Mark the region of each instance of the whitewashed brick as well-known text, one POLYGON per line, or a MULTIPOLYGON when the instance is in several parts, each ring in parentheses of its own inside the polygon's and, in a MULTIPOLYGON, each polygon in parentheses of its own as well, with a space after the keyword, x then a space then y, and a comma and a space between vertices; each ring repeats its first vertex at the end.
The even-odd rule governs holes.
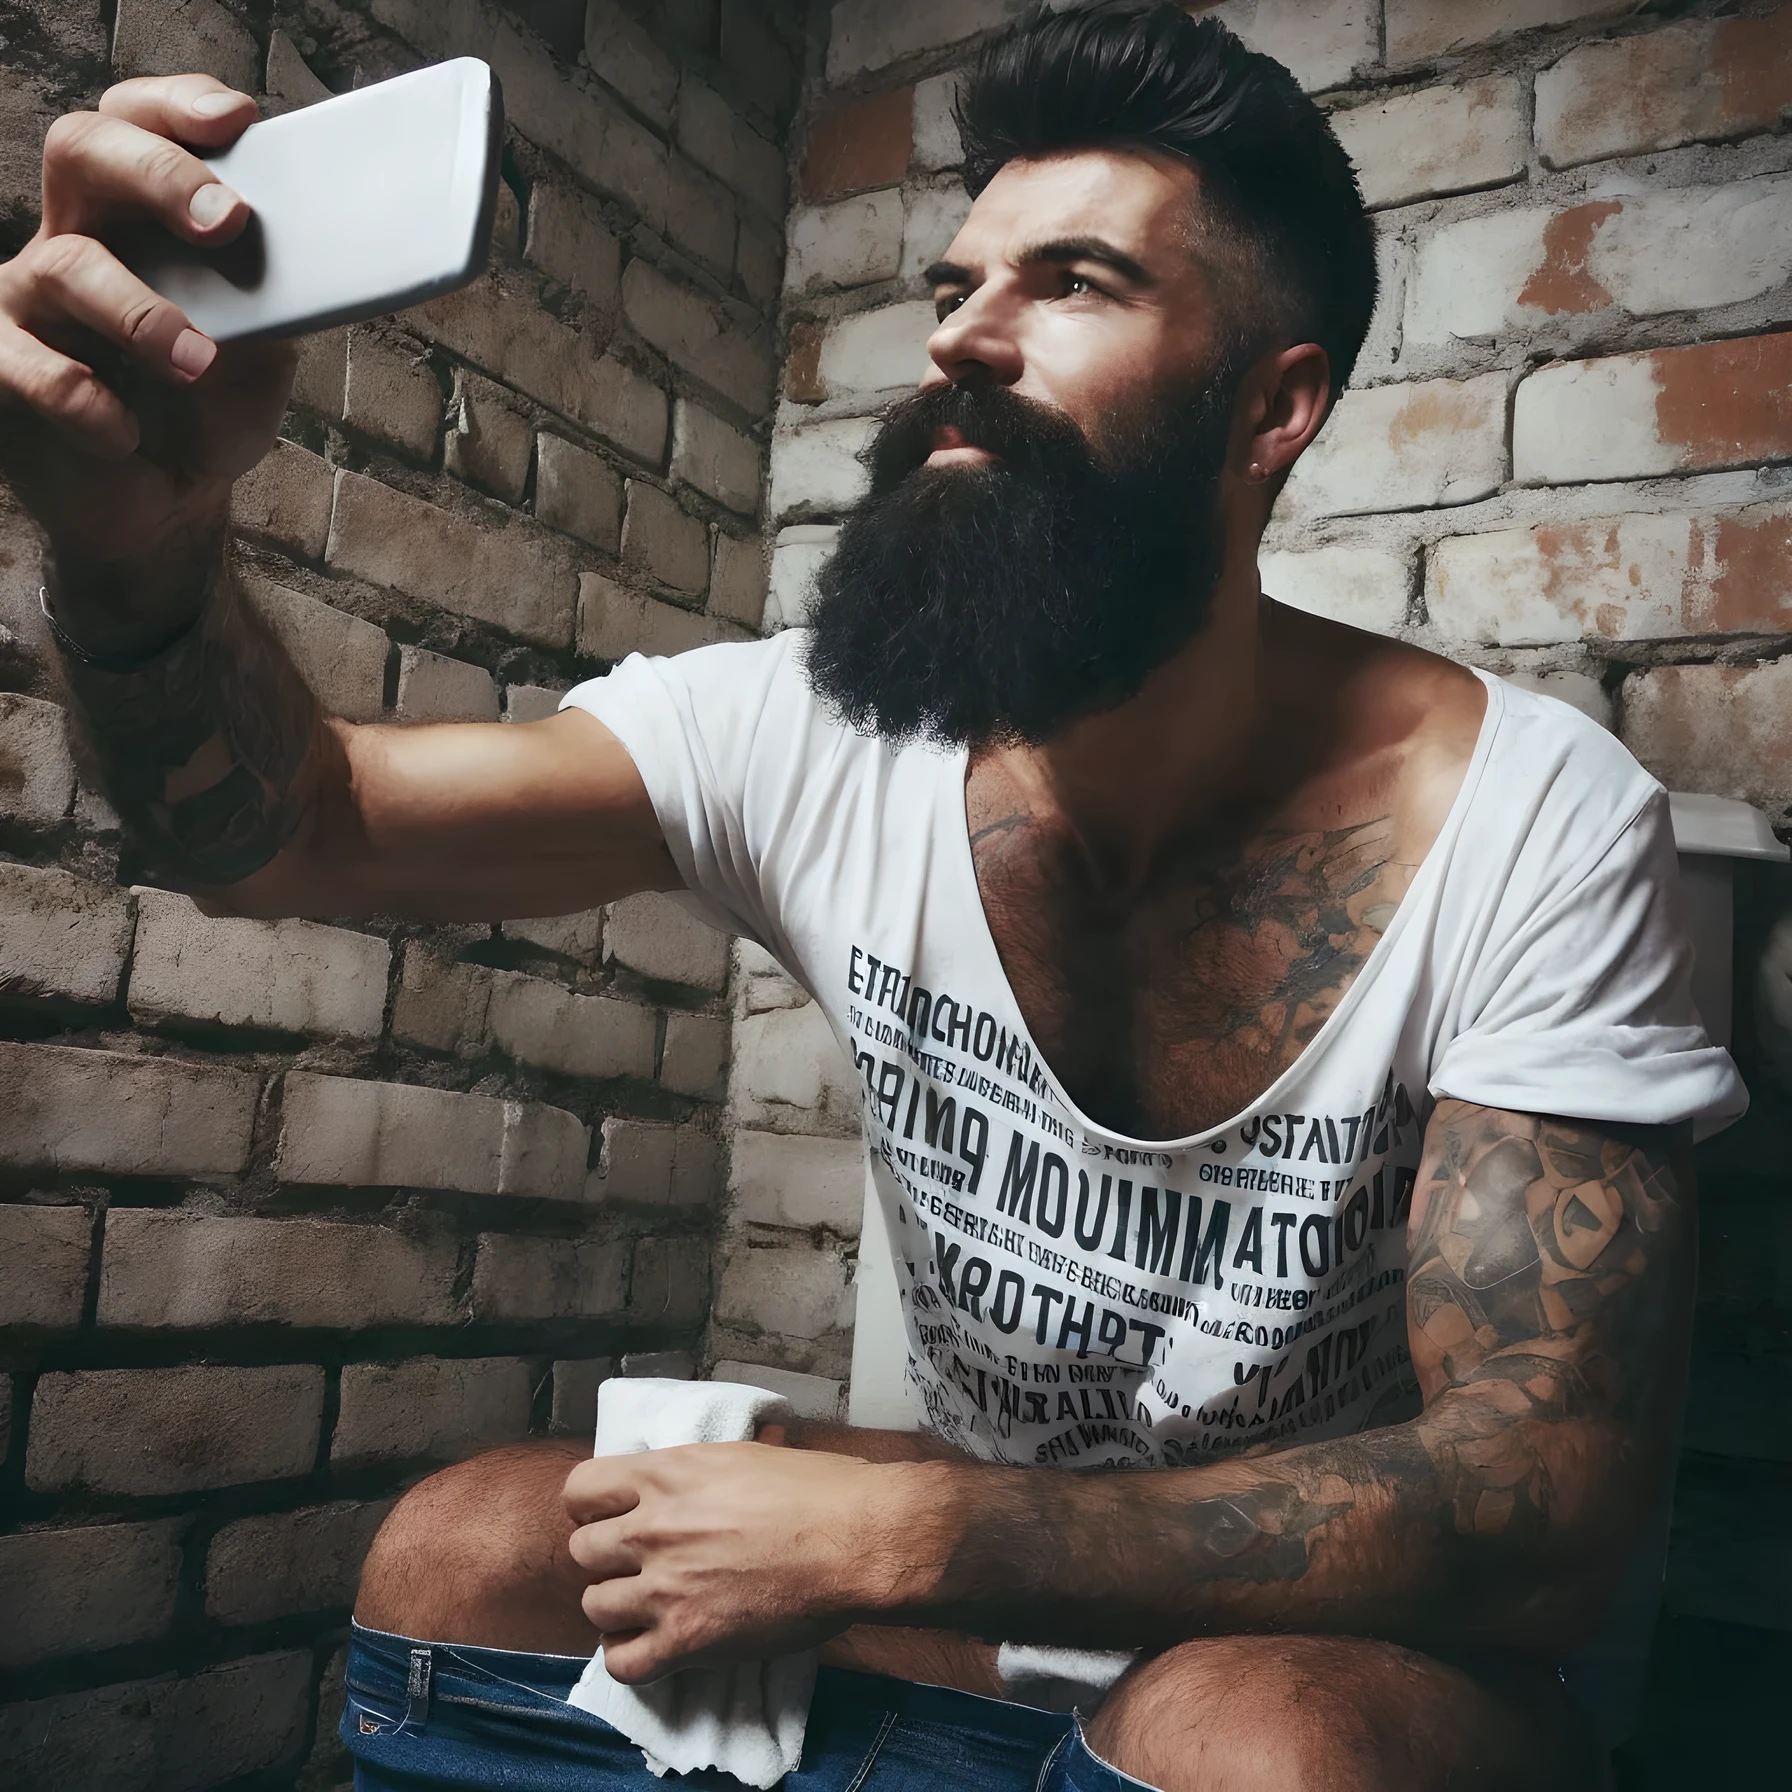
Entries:
POLYGON ((1536 82, 1536 132, 1538 148, 1547 166, 1560 168, 1608 157, 1666 150, 1697 141, 1722 141, 1774 128, 1787 95, 1785 71, 1792 46, 1792 19, 1782 6, 1763 15, 1702 20, 1578 46, 1551 67, 1539 71, 1536 82))
POLYGON ((1792 807, 1792 656, 1754 665, 1664 665, 1631 675, 1622 692, 1620 738, 1645 767, 1671 789, 1736 798, 1778 813, 1792 807))
POLYGON ((757 512, 763 480, 763 451, 752 437, 726 423, 689 399, 680 398, 675 404, 671 474, 739 514, 751 516, 757 512))
POLYGON ((241 1367, 189 1366, 45 1373, 34 1391, 25 1472, 26 1485, 38 1492, 74 1490, 143 1498, 310 1474, 315 1457, 324 1395, 324 1371, 313 1365, 241 1367))
POLYGON ((534 439, 533 427, 499 385, 465 369, 457 369, 450 423, 445 439, 444 464, 449 472, 513 505, 520 502, 526 485, 534 439))
POLYGON ((1792 176, 1779 175, 1709 187, 1591 199, 1562 211, 1529 207, 1470 219, 1440 228, 1420 244, 1404 329, 1408 344, 1444 344, 1453 338, 1484 339, 1544 327, 1591 330, 1612 314, 1645 317, 1738 304, 1780 288, 1792 274, 1792 176))
POLYGON ((332 470, 323 459, 281 438, 255 467, 237 479, 231 492, 231 521, 235 528, 251 536, 268 539, 313 562, 323 559, 331 518, 332 470))
POLYGON ((728 937, 697 918, 672 895, 647 891, 614 903, 606 911, 604 931, 605 956, 648 978, 711 990, 721 990, 727 979, 728 937))
POLYGON ((510 685, 505 687, 503 721, 511 723, 525 724, 548 719, 558 713, 564 692, 557 689, 531 685, 510 685))
POLYGON ((636 331, 677 365, 753 416, 769 407, 776 384, 776 367, 769 340, 694 290, 669 279, 646 260, 636 259, 625 269, 622 285, 624 311, 636 331))
POLYGON ((531 187, 526 257, 544 272, 605 311, 614 309, 619 293, 621 250, 616 238, 603 223, 594 203, 579 191, 548 180, 537 180, 531 187))
POLYGON ((782 289, 786 252, 782 231, 755 216, 747 215, 739 220, 736 250, 736 265, 739 278, 749 300, 757 307, 768 314, 774 310, 782 289))
POLYGON ((666 236, 698 261, 706 265, 726 284, 733 272, 737 227, 736 197, 724 186, 675 153, 666 158, 666 236))
POLYGON ((251 1073, 170 1059, 56 1046, 0 1042, 0 1110, 7 1118, 0 1130, 0 1164, 58 1172, 102 1171, 118 1175, 215 1178, 241 1173, 249 1151, 260 1079, 251 1073))
POLYGON ((838 1420, 842 1415, 844 1384, 840 1381, 766 1365, 721 1359, 711 1371, 711 1380, 763 1388, 785 1399, 797 1417, 818 1420, 838 1420))
POLYGON ((452 1294, 458 1256, 453 1238, 410 1238, 382 1225, 353 1225, 294 1218, 263 1219, 117 1207, 107 1216, 96 1321, 102 1327, 193 1329, 263 1324, 348 1329, 385 1325, 453 1325, 464 1316, 452 1294))
POLYGON ((825 205, 795 209, 787 222, 786 289, 795 294, 822 288, 850 288, 896 277, 901 265, 904 219, 903 195, 898 188, 884 188, 825 205))
POLYGON ((567 1076, 587 1078, 652 1077, 654 1021, 651 1009, 609 997, 577 995, 557 983, 512 972, 493 972, 487 1024, 497 1047, 511 1057, 567 1076))
MULTIPOLYGON (((629 1319, 640 1325, 696 1325, 706 1320, 709 1312, 710 1244, 707 1238, 646 1238, 638 1242, 631 1280, 628 1311, 629 1319)), ((629 1373, 629 1359, 624 1358, 624 1374, 629 1373)))
POLYGON ((1272 57, 1290 70, 1305 90, 1317 91, 1347 83, 1358 70, 1370 67, 1379 60, 1379 7, 1371 0, 1307 0, 1296 6, 1284 0, 1224 0, 1224 4, 1207 9, 1237 34, 1247 47, 1272 57))
POLYGON ((938 326, 932 301, 911 301, 840 320, 826 333, 820 354, 819 375, 832 396, 871 395, 916 387, 930 366, 926 345, 938 326))
POLYGON ((915 188, 905 193, 905 217, 900 275, 905 283, 920 282, 929 266, 944 258, 968 216, 971 202, 961 187, 939 189, 915 188))
POLYGON ((696 1362, 694 1354, 688 1351, 669 1350, 650 1352, 632 1352, 622 1356, 619 1373, 625 1378, 638 1378, 690 1380, 695 1378, 696 1362))
MULTIPOLYGON (((849 509, 865 492, 869 476, 857 457, 875 434, 875 421, 868 418, 843 418, 780 431, 773 438, 770 512, 780 520, 802 512, 829 514, 849 509)), ((774 568, 774 590, 778 576, 774 568)))
POLYGON ((286 1182, 345 1186, 403 1186, 567 1200, 581 1198, 589 1133, 575 1115, 551 1107, 425 1088, 292 1071, 285 1076, 283 1124, 275 1171, 286 1182))
POLYGON ((525 941, 544 951, 585 963, 596 962, 601 944, 602 914, 601 909, 592 909, 564 916, 516 919, 503 922, 503 934, 508 939, 525 941))
POLYGON ((670 125, 679 76, 677 65, 615 0, 588 0, 585 15, 584 38, 586 59, 594 72, 652 121, 662 127, 670 125))
POLYGON ((71 1331, 80 1325, 88 1278, 93 1222, 84 1207, 35 1204, 0 1204, 0 1261, 5 1264, 5 1276, 0 1278, 0 1325, 71 1331))
POLYGON ((1441 380, 1404 383, 1344 392, 1320 436, 1297 463, 1286 490, 1287 513, 1295 518, 1464 504, 1493 494, 1504 481, 1507 469, 1505 374, 1491 374, 1464 381, 1441 380))
POLYGON ((127 1000, 132 1014, 142 1022, 186 1021, 367 1042, 378 1039, 381 1027, 390 955, 389 943, 374 936, 292 919, 273 921, 203 915, 186 896, 149 888, 137 889, 138 925, 127 1000))
POLYGON ((122 890, 90 884, 60 870, 0 862, 0 994, 9 1002, 67 1001, 106 1006, 116 1000, 133 926, 129 899, 122 890))
POLYGON ((557 1360, 553 1366, 551 1426, 554 1433, 584 1436, 594 1436, 599 1386, 614 1372, 614 1358, 597 1358, 557 1360))
POLYGON ((452 350, 494 378, 520 390, 634 458, 656 465, 664 454, 668 414, 665 392, 610 355, 600 356, 593 343, 541 310, 530 293, 514 292, 489 278, 404 315, 406 326, 452 350))
POLYGON ((588 1199, 624 1202, 649 1206, 666 1206, 670 1200, 677 1129, 673 1126, 612 1117, 601 1124, 602 1144, 598 1163, 588 1179, 588 1199))
POLYGON ((687 74, 679 89, 676 127, 679 144, 693 160, 774 217, 782 216, 785 208, 785 165, 782 151, 747 124, 711 87, 687 74))
POLYGON ((575 587, 574 574, 557 539, 524 519, 512 519, 507 525, 483 528, 368 477, 344 470, 337 475, 337 493, 328 541, 328 561, 336 569, 488 623, 545 646, 565 647, 571 636, 575 587))
POLYGON ((0 1708, 0 1776, 18 1792, 61 1792, 81 1786, 123 1792, 216 1786, 292 1762, 302 1743, 309 1719, 315 1658, 308 1648, 249 1657, 177 1679, 165 1676, 62 1693, 0 1708))
POLYGON ((331 420, 341 420, 346 394, 347 329, 339 329, 308 335, 298 340, 298 358, 291 395, 294 402, 318 411, 331 420))
POLYGON ((660 1068, 660 1084, 675 1092, 699 1098, 718 1098, 723 1092, 728 1056, 728 1027, 720 1018, 675 1011, 668 1014, 660 1068))
POLYGON ((707 526, 681 509, 674 497, 642 481, 632 480, 627 483, 626 511, 622 534, 621 556, 625 563, 646 571, 665 585, 697 596, 704 592, 709 574, 709 542, 707 526))
POLYGON ((720 1276, 715 1305, 716 1318, 724 1323, 811 1341, 852 1322, 853 1301, 846 1263, 832 1250, 751 1246, 743 1242, 736 1246, 720 1276))
POLYGON ((406 944, 392 1022, 394 1039, 428 1049, 476 1057, 488 1047, 490 1038, 487 1020, 492 973, 484 966, 453 963, 419 941, 406 944))
POLYGON ((309 68, 286 32, 276 29, 270 33, 266 77, 268 104, 263 113, 295 109, 331 97, 331 91, 309 68))
POLYGON ((17 694, 0 692, 0 820, 41 828, 53 827, 67 817, 75 796, 76 770, 70 749, 66 715, 57 704, 17 694))
POLYGON ((435 722, 496 722, 499 718, 498 692, 494 680, 485 669, 419 648, 406 645, 400 649, 400 666, 395 714, 399 721, 412 724, 435 722))
POLYGON ((1477 0, 1470 6, 1455 0, 1386 0, 1386 53, 1389 64, 1396 66, 1437 57, 1527 30, 1618 16, 1634 10, 1634 0, 1477 0))
POLYGON ((813 599, 815 578, 837 544, 839 529, 832 525, 797 525, 780 531, 775 545, 770 576, 770 594, 764 624, 767 633, 805 623, 813 599))
POLYGON ((246 26, 216 0, 184 0, 176 6, 161 0, 118 0, 110 55, 113 79, 203 71, 239 91, 254 93, 259 86, 260 58, 256 41, 246 26))
POLYGON ((614 661, 636 651, 653 656, 669 656, 720 640, 743 638, 723 620, 691 611, 623 586, 601 574, 581 574, 577 645, 581 655, 614 661))
POLYGON ((1522 88, 1514 76, 1488 76, 1453 87, 1427 89, 1331 114, 1333 128, 1356 166, 1366 205, 1375 208, 1502 184, 1524 177, 1529 139, 1522 88))
POLYGON ((864 1200, 865 1152, 858 1139, 787 1135, 741 1130, 733 1138, 730 1187, 739 1217, 750 1222, 800 1228, 821 1226, 850 1237, 858 1236, 864 1200))
POLYGON ((1519 385, 1514 412, 1514 472, 1521 481, 1544 484, 1658 476, 1792 459, 1792 334, 1778 333, 1546 366, 1519 385))
POLYGON ((472 1304, 475 1317, 482 1322, 566 1319, 588 1321, 620 1316, 624 1310, 628 1247, 626 1242, 582 1239, 554 1239, 485 1234, 480 1237, 472 1287, 472 1304))
POLYGON ((708 607, 712 613, 734 620, 746 629, 757 631, 763 621, 768 585, 768 572, 763 540, 756 535, 741 539, 720 530, 715 532, 708 607))
POLYGON ((913 165, 920 170, 941 171, 958 168, 962 161, 962 146, 954 113, 961 77, 954 72, 920 81, 915 87, 913 106, 913 165))
POLYGON ((1584 639, 1642 640, 1783 631, 1792 626, 1792 586, 1787 577, 1787 542, 1792 506, 1770 502, 1725 515, 1631 515, 1457 537, 1437 543, 1428 557, 1427 604, 1433 623, 1450 638, 1506 646, 1548 645, 1584 639))
POLYGON ((893 6, 886 0, 839 0, 832 10, 827 53, 828 81, 838 84, 860 73, 882 68, 909 56, 938 50, 1005 24, 1018 9, 1017 0, 909 0, 908 4, 893 6))
POLYGON ((352 722, 371 722, 381 718, 389 640, 382 628, 298 591, 250 575, 240 577, 249 605, 276 636, 327 713, 352 722))
POLYGON ((738 985, 741 1013, 754 1014, 780 1009, 801 1007, 812 999, 807 991, 793 978, 773 955, 750 940, 742 939, 735 942, 740 981, 738 985))
POLYGON ((1585 673, 1569 670, 1512 673, 1506 675, 1506 682, 1519 688, 1537 693, 1567 704, 1609 732, 1614 728, 1614 708, 1612 698, 1597 678, 1585 673))
POLYGON ((535 512, 540 521, 614 555, 619 549, 622 523, 623 480, 602 457, 555 436, 543 434, 538 437, 535 512))
POLYGON ((331 1462, 339 1467, 385 1460, 456 1460, 527 1436, 532 1388, 527 1364, 512 1358, 465 1359, 421 1358, 396 1364, 350 1363, 342 1370, 340 1410, 331 1446, 331 1462))
POLYGON ((165 1633, 172 1619, 181 1576, 180 1521, 163 1519, 152 1523, 90 1525, 58 1530, 36 1530, 0 1537, 0 1608, 7 1612, 7 1623, 0 1627, 0 1668, 15 1669, 56 1657, 151 1641, 165 1633))
POLYGON ((392 341, 360 326, 348 332, 346 389, 343 420, 350 428, 387 443, 416 458, 431 459, 441 427, 442 399, 423 346, 392 341))
POLYGON ((390 1500, 337 1502, 293 1511, 250 1516, 225 1525, 213 1539, 206 1553, 204 1595, 206 1616, 215 1623, 238 1625, 266 1622, 296 1614, 348 1608, 354 1603, 362 1564, 373 1537, 394 1503, 390 1500))
POLYGON ((1405 624, 1413 575, 1409 556, 1381 548, 1334 546, 1310 551, 1263 553, 1259 563, 1264 591, 1278 601, 1371 632, 1392 634, 1405 624))
POLYGON ((784 1130, 856 1132, 863 1111, 863 1086, 818 1005, 812 1004, 744 1016, 735 1021, 731 1086, 740 1124, 784 1130))

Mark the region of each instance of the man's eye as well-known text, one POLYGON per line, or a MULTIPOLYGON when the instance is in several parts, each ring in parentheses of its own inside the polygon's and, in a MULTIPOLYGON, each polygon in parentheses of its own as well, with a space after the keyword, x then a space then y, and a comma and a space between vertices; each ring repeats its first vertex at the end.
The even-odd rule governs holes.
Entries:
POLYGON ((965 303, 965 294, 949 294, 936 297, 936 316, 941 322, 965 303))
POLYGON ((1072 274, 1066 276, 1066 292, 1071 296, 1080 296, 1096 294, 1099 289, 1086 277, 1072 274))

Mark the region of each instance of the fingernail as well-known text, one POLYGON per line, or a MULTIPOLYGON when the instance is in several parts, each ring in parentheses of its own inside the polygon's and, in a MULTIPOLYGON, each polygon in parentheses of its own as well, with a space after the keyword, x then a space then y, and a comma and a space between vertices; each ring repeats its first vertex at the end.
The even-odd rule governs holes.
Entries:
POLYGON ((220 183, 213 182, 198 189, 189 201, 189 214, 195 224, 203 229, 210 229, 223 222, 234 210, 241 197, 232 190, 220 183))
POLYGON ((217 346, 210 338, 188 327, 177 337, 170 351, 170 360, 176 369, 191 379, 196 379, 204 373, 216 356, 217 346))
POLYGON ((190 109, 195 115, 208 118, 220 116, 239 107, 246 96, 233 92, 217 92, 204 95, 191 102, 190 109))

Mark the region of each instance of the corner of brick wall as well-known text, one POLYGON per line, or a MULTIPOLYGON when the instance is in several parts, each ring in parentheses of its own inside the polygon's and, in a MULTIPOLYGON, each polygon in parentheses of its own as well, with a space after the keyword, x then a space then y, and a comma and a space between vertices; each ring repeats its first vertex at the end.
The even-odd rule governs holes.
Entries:
MULTIPOLYGON (((0 1779, 10 1786, 339 1784, 349 1776, 333 1737, 347 1615, 366 1542, 399 1491, 444 1462, 534 1434, 588 1432, 605 1373, 690 1373, 705 1345, 727 1154, 730 945, 661 896, 503 926, 205 919, 184 899, 130 885, 116 819, 78 764, 36 609, 39 549, 21 515, 0 497, 0 1611, 0 1779)), ((279 112, 456 53, 486 56, 501 76, 509 118, 496 237, 488 270, 462 294, 308 341, 277 450, 238 487, 236 563, 250 596, 332 709, 356 721, 533 723, 619 657, 757 634, 769 558, 760 532, 786 216, 786 137, 809 47, 798 0, 441 7, 423 0, 298 0, 275 9, 220 0, 118 0, 109 40, 97 4, 52 0, 10 25, 0 82, 0 255, 35 229, 39 146, 48 121, 124 75, 206 67, 279 112)))

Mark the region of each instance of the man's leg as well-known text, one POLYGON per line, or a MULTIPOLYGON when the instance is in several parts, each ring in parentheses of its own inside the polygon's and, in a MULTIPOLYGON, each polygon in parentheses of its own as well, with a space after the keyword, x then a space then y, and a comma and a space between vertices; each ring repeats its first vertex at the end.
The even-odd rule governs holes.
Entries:
POLYGON ((583 1615, 579 1600, 587 1580, 566 1549, 573 1528, 561 1502, 562 1488, 571 1469, 591 1452, 575 1440, 554 1440, 496 1450, 438 1472, 415 1486, 398 1502, 376 1535, 363 1569, 354 1617, 366 1628, 425 1640, 544 1654, 589 1656, 597 1650, 599 1636, 583 1615))
POLYGON ((1350 1637, 1221 1637, 1185 1644, 1139 1665, 1116 1686, 1086 1729, 1089 1748, 1105 1763, 1163 1792, 1467 1792, 1600 1792, 1609 1785, 1609 1768, 1573 1704, 1548 1669, 1514 1664, 1469 1672, 1395 1645, 1350 1637))

